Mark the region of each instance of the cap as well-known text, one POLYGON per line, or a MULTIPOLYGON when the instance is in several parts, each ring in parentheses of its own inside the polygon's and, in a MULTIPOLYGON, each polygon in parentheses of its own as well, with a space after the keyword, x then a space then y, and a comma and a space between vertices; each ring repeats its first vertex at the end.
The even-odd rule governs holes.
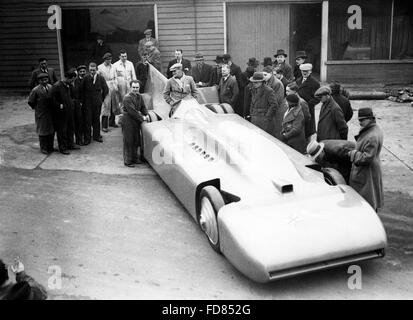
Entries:
POLYGON ((331 95, 331 89, 327 86, 323 86, 319 88, 314 94, 315 97, 320 97, 324 95, 331 95))
POLYGON ((151 41, 149 41, 145 43, 145 47, 146 45, 148 47, 153 45, 153 42, 151 41))
POLYGON ((113 58, 112 57, 112 54, 108 52, 104 54, 103 57, 104 60, 109 59, 113 58))
POLYGON ((180 63, 176 63, 172 65, 169 70, 172 71, 174 71, 180 69, 182 70, 182 64, 180 63))
POLYGON ((76 68, 78 72, 79 70, 83 69, 87 70, 87 66, 85 65, 80 65, 76 68))
POLYGON ((311 63, 303 63, 305 64, 301 64, 299 67, 300 70, 305 71, 311 71, 313 67, 311 63))
POLYGON ((287 102, 291 105, 298 105, 299 101, 299 99, 297 95, 295 94, 288 94, 286 98, 287 102))
POLYGON ((145 30, 144 31, 145 36, 147 34, 152 34, 152 29, 147 29, 145 30))
POLYGON ((40 79, 47 78, 50 76, 46 73, 42 73, 44 72, 40 73, 37 75, 37 79, 40 79))

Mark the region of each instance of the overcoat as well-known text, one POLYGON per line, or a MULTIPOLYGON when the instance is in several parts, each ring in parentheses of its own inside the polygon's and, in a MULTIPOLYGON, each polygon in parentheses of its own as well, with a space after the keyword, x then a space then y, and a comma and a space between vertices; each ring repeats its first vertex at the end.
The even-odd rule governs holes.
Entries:
POLYGON ((304 116, 300 106, 297 105, 284 114, 284 118, 282 124, 283 141, 285 143, 299 152, 303 154, 306 152, 306 142, 304 128, 304 116))
POLYGON ((227 103, 231 105, 233 107, 237 114, 241 115, 243 110, 239 110, 235 108, 237 107, 236 103, 238 99, 239 93, 239 88, 235 76, 233 76, 229 75, 225 81, 224 78, 221 78, 218 88, 219 99, 220 103, 227 103))
POLYGON ((355 136, 356 142, 356 150, 352 151, 350 155, 350 158, 352 165, 349 184, 376 210, 383 206, 383 188, 382 175, 380 161, 380 154, 383 143, 383 135, 382 131, 376 123, 372 123, 359 131, 359 135, 355 136))
POLYGON ((296 82, 299 88, 297 92, 301 98, 303 98, 308 104, 309 109, 311 117, 311 124, 309 130, 310 135, 316 132, 315 117, 315 113, 314 109, 315 105, 319 103, 318 99, 314 97, 314 94, 320 86, 319 82, 311 75, 303 82, 303 78, 301 77, 296 80, 296 82))
POLYGON ((37 76, 41 73, 47 73, 49 77, 49 84, 53 85, 53 84, 57 82, 58 80, 56 73, 54 69, 50 67, 49 66, 46 70, 42 70, 39 68, 33 70, 29 83, 30 89, 33 89, 38 83, 38 81, 37 76))
POLYGON ((200 69, 198 66, 196 66, 192 67, 191 72, 192 70, 192 77, 197 85, 200 81, 201 82, 206 85, 208 85, 211 81, 213 71, 213 67, 209 64, 203 63, 200 69))
POLYGON ((278 79, 273 75, 272 75, 266 83, 266 85, 273 89, 275 94, 275 95, 278 105, 281 105, 285 97, 284 92, 284 86, 280 80, 278 79))
POLYGON ((317 141, 320 141, 330 139, 338 139, 347 140, 348 131, 348 127, 344 119, 344 115, 342 110, 337 104, 331 96, 330 99, 323 104, 321 108, 319 118, 317 130, 317 141))
POLYGON ((250 108, 251 122, 263 130, 271 134, 273 134, 274 129, 273 124, 275 113, 276 113, 277 103, 274 92, 271 88, 264 84, 256 89, 252 87, 251 94, 251 101, 250 108))
POLYGON ((288 63, 284 61, 284 62, 277 64, 279 63, 275 63, 274 66, 279 68, 282 70, 283 74, 287 81, 292 81, 293 77, 293 72, 292 68, 288 63))
POLYGON ((311 131, 310 133, 311 125, 311 115, 309 110, 308 105, 306 101, 300 97, 299 98, 299 104, 302 110, 304 117, 304 123, 305 135, 306 139, 311 136, 311 131))
POLYGON ((52 111, 53 106, 52 104, 51 93, 52 85, 48 84, 47 83, 46 88, 42 85, 39 84, 32 90, 29 96, 28 103, 31 108, 35 110, 35 115, 36 131, 39 136, 44 136, 54 134, 53 117, 52 111))

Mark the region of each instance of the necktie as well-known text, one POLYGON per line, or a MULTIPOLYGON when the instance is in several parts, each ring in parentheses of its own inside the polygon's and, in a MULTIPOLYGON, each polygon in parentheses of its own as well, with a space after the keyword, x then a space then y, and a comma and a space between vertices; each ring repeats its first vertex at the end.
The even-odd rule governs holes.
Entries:
POLYGON ((97 75, 94 75, 93 80, 93 84, 95 84, 97 75))

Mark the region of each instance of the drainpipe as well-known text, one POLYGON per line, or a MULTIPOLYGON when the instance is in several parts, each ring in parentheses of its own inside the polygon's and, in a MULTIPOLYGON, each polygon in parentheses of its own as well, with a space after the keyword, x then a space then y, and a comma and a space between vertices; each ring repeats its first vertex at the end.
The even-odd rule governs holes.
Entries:
POLYGON ((196 0, 193 0, 194 12, 194 17, 195 39, 195 52, 198 52, 198 34, 197 17, 197 11, 196 0))

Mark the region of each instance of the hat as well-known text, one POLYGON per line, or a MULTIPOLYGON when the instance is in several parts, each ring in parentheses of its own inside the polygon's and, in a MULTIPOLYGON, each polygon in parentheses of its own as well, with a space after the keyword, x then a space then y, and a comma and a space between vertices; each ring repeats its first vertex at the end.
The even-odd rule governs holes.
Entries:
POLYGON ((245 73, 247 74, 248 78, 252 76, 253 76, 254 72, 255 72, 255 68, 252 66, 248 66, 246 69, 245 73))
POLYGON ((295 59, 302 58, 306 58, 308 57, 305 51, 298 51, 297 50, 295 59))
POLYGON ((151 41, 149 41, 145 43, 145 46, 148 47, 153 45, 153 42, 151 41))
POLYGON ((44 72, 40 73, 37 75, 37 79, 40 79, 38 80, 45 78, 49 78, 49 75, 46 73, 42 73, 44 72))
POLYGON ((260 82, 264 81, 264 73, 262 72, 254 72, 253 76, 249 79, 252 82, 260 82))
POLYGON ((215 60, 213 60, 217 63, 223 63, 223 55, 217 55, 215 60))
POLYGON ((195 56, 194 60, 197 61, 204 61, 204 58, 202 54, 200 53, 196 53, 195 56))
POLYGON ((337 93, 340 92, 341 85, 340 84, 338 81, 333 81, 330 85, 330 87, 333 93, 337 93))
POLYGON ((286 98, 287 102, 289 102, 289 104, 294 105, 298 105, 299 101, 299 99, 297 95, 295 94, 288 94, 286 98))
POLYGON ((111 59, 112 58, 112 54, 108 52, 104 54, 103 57, 104 60, 111 59))
POLYGON ((76 68, 78 72, 79 71, 82 69, 83 69, 87 70, 87 66, 85 65, 80 65, 76 68))
POLYGON ((277 50, 276 54, 274 56, 275 58, 280 55, 284 55, 282 56, 287 57, 287 55, 283 49, 278 49, 280 50, 277 50))
POLYGON ((331 95, 331 89, 327 86, 323 86, 319 88, 314 94, 315 97, 320 97, 324 95, 331 95))
POLYGON ((231 59, 231 58, 230 54, 226 54, 228 53, 222 55, 224 61, 232 60, 231 59))
POLYGON ((306 150, 308 155, 314 160, 320 155, 324 148, 324 143, 322 142, 318 143, 316 140, 312 140, 307 146, 306 150))
POLYGON ((358 111, 358 118, 359 120, 369 118, 375 118, 375 115, 373 113, 372 108, 368 107, 363 107, 365 108, 360 108, 358 111))
POLYGON ((146 29, 146 31, 145 29, 143 33, 146 35, 147 34, 152 34, 152 29, 146 29))
POLYGON ((104 40, 104 36, 101 34, 97 34, 96 37, 97 41, 99 39, 104 40))
POLYGON ((251 59, 250 57, 247 63, 248 66, 254 67, 258 67, 259 63, 259 62, 255 57, 251 57, 251 59))
POLYGON ((300 70, 303 71, 311 71, 313 67, 311 63, 303 63, 305 64, 301 64, 299 67, 300 70))
POLYGON ((263 63, 262 63, 264 67, 268 65, 272 65, 273 64, 272 59, 271 57, 264 57, 263 63))
POLYGON ((182 70, 182 64, 180 63, 176 63, 172 65, 169 70, 172 71, 174 71, 180 69, 182 70))
POLYGON ((288 84, 287 83, 287 87, 291 90, 296 91, 298 91, 299 88, 296 82, 295 81, 288 84))

